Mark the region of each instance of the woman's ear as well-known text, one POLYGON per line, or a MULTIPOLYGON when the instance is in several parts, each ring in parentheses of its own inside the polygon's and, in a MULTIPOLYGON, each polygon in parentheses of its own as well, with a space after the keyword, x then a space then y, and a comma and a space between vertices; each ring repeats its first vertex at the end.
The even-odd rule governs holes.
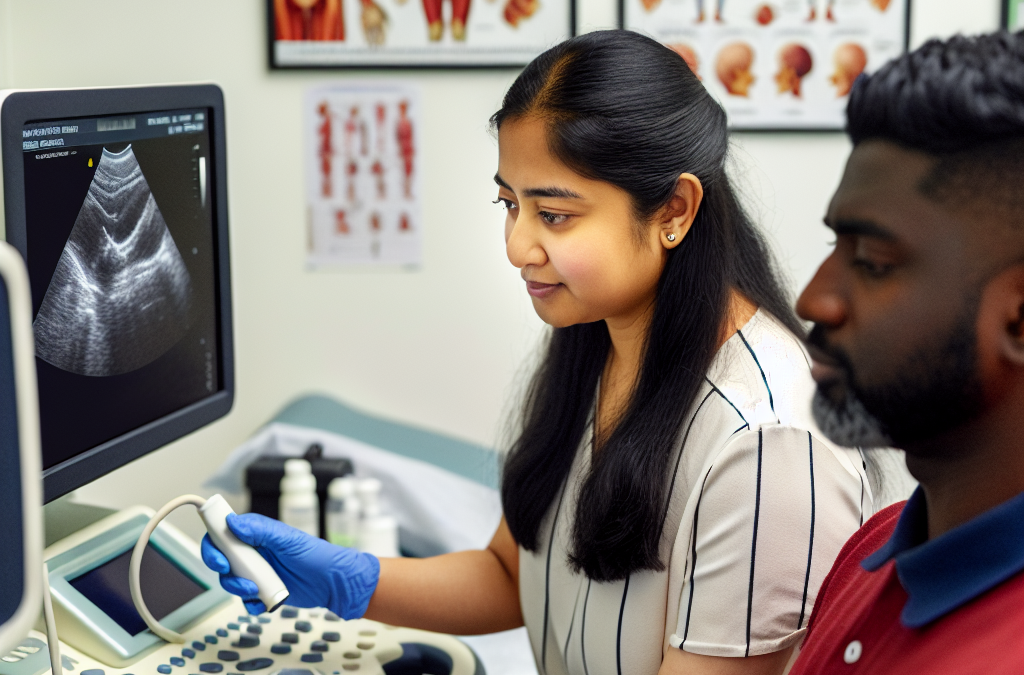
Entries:
POLYGON ((671 249, 679 245, 688 233, 696 216, 703 197, 703 188, 699 179, 691 173, 683 173, 678 178, 674 194, 659 214, 658 223, 661 244, 667 249, 671 249))

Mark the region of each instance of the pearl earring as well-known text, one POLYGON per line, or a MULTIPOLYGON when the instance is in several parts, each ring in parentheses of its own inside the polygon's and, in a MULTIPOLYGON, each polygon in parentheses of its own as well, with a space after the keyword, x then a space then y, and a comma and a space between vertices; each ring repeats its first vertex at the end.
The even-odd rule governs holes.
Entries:
POLYGON ((671 233, 666 236, 666 237, 669 242, 674 242, 676 238, 676 235, 671 233))

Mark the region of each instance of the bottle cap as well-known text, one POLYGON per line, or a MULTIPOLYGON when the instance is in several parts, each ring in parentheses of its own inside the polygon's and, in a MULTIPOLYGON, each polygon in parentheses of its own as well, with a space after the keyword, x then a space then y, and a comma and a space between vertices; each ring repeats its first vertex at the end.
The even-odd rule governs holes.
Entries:
POLYGON ((285 462, 285 473, 280 483, 280 490, 282 493, 309 492, 316 492, 316 480, 311 471, 311 467, 308 461, 301 459, 290 459, 285 462))
POLYGON ((297 475, 312 474, 310 461, 302 459, 289 459, 285 461, 284 467, 285 475, 289 477, 297 475))
POLYGON ((355 492, 355 481, 354 477, 349 476, 333 478, 328 486, 328 497, 332 499, 345 499, 353 496, 355 492))

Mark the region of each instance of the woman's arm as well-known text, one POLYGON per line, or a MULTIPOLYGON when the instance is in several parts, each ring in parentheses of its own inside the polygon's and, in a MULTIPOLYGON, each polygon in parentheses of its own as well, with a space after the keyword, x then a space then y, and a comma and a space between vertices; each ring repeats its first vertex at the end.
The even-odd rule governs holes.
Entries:
POLYGON ((677 648, 669 648, 658 675, 781 675, 785 670, 793 650, 793 646, 783 650, 767 654, 742 658, 736 657, 723 657, 707 656, 690 653, 677 648))
POLYGON ((482 634, 515 628, 523 625, 518 586, 518 548, 503 517, 500 525, 487 549, 479 551, 464 551, 425 559, 385 558, 380 560, 380 579, 365 614, 367 618, 390 624, 454 634, 482 634))

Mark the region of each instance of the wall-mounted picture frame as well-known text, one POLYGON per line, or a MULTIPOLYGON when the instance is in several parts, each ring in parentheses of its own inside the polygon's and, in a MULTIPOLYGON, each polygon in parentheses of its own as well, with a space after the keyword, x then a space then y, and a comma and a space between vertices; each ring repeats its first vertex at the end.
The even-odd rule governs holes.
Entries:
POLYGON ((1002 27, 1013 32, 1024 30, 1024 0, 1002 0, 1002 5, 1001 9, 1002 13, 1002 27))
POLYGON ((910 0, 619 0, 619 26, 649 35, 677 51, 726 110, 732 130, 805 130, 838 131, 845 126, 845 107, 851 86, 860 73, 873 71, 892 58, 905 53, 909 44, 910 0))
POLYGON ((272 69, 419 68, 516 68, 524 66, 549 47, 574 35, 576 30, 576 0, 267 0, 269 65, 272 69))

